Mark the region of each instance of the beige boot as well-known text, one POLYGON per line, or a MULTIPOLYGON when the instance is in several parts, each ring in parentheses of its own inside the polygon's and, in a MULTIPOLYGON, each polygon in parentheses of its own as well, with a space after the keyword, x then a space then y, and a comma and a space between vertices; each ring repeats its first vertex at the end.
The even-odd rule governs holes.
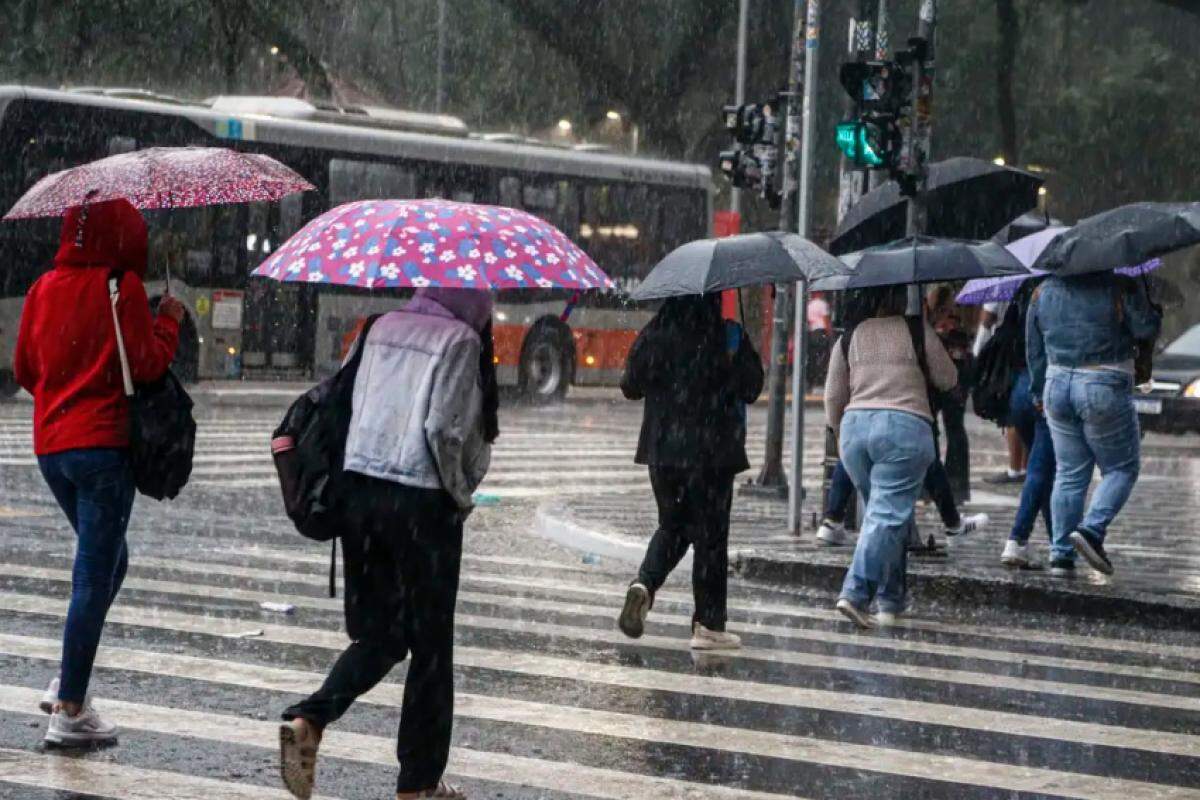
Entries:
POLYGON ((313 725, 303 718, 297 718, 280 725, 280 763, 281 777, 286 787, 293 795, 301 800, 307 800, 311 798, 315 781, 315 767, 321 732, 313 725))

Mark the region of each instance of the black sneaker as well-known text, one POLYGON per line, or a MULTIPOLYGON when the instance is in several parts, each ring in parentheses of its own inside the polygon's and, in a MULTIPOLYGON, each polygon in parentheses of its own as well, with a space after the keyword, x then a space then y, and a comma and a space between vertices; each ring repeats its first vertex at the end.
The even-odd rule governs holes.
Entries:
POLYGON ((1105 575, 1112 575, 1114 571, 1113 567, 1105 552, 1102 542, 1099 537, 1087 530, 1079 529, 1070 534, 1070 538, 1075 548, 1088 562, 1094 569, 1105 575))
POLYGON ((1053 577, 1066 578, 1073 578, 1075 574, 1075 564, 1073 560, 1064 558, 1054 558, 1050 564, 1050 573, 1053 577))
POLYGON ((647 587, 641 583, 635 582, 628 588, 623 608, 618 619, 618 624, 621 631, 631 638, 638 638, 642 636, 644 631, 644 623, 652 603, 652 597, 647 587))

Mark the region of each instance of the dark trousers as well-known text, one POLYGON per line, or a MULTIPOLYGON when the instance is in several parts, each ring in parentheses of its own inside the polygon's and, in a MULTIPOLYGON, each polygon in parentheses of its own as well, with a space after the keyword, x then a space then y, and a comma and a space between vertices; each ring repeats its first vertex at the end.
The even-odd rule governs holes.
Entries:
POLYGON ((658 507, 659 526, 651 539, 637 578, 653 593, 660 588, 691 546, 693 550, 692 578, 695 609, 694 619, 710 630, 724 631, 726 619, 729 526, 734 474, 724 470, 691 469, 667 467, 650 467, 649 473, 658 507))
POLYGON ((956 393, 945 393, 939 399, 941 416, 946 438, 944 469, 954 497, 960 501, 970 500, 970 457, 969 440, 965 427, 965 401, 959 398, 956 393))
MULTIPOLYGON (((944 466, 940 458, 936 458, 925 474, 923 489, 934 502, 945 526, 953 528, 960 524, 961 518, 944 466)), ((827 497, 827 503, 823 516, 833 522, 842 523, 845 519, 848 506, 854 495, 854 486, 843 464, 839 460, 830 479, 830 485, 827 497)))
POLYGON ((1031 383, 1028 371, 1023 371, 1017 378, 1011 393, 1009 422, 1018 432, 1029 454, 1026 477, 1022 489, 1019 508, 1009 538, 1025 544, 1031 536, 1037 516, 1041 512, 1048 534, 1053 541, 1052 526, 1051 499, 1056 470, 1056 460, 1049 427, 1044 415, 1034 405, 1030 391, 1031 383))
POLYGON ((411 653, 398 733, 397 754, 400 765, 397 792, 412 792, 434 787, 441 779, 449 756, 454 706, 453 663, 453 629, 462 550, 462 518, 449 495, 439 490, 416 489, 352 474, 354 507, 347 511, 346 531, 343 536, 346 620, 352 643, 338 658, 320 690, 283 712, 284 719, 303 718, 322 728, 341 717, 353 702, 381 681, 397 663, 411 653))
POLYGON ((77 543, 72 575, 72 591, 64 631, 60 679, 59 700, 76 703, 84 703, 96 654, 108 611, 120 588, 126 573, 128 560, 126 534, 136 489, 127 451, 120 449, 79 449, 38 457, 39 466, 45 480, 76 534, 77 543))

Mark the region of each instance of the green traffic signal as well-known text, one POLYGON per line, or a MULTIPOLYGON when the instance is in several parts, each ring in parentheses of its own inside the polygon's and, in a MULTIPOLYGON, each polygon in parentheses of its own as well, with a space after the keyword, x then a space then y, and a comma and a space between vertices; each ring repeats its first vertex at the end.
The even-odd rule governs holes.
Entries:
POLYGON ((885 159, 881 154, 877 143, 879 134, 872 136, 872 126, 856 121, 848 121, 839 124, 837 128, 836 139, 838 147, 847 158, 857 166, 878 168, 886 164, 885 159))

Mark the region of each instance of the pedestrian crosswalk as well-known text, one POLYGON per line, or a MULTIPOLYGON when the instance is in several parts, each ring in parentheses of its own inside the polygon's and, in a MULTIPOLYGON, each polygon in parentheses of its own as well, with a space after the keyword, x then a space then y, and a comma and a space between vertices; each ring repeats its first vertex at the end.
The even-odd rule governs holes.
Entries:
MULTIPOLYGON (((731 800, 888 796, 902 798, 1090 798, 1096 800, 1177 800, 1200 797, 1200 644, 1165 634, 1145 638, 944 619, 911 619, 892 632, 856 633, 823 604, 763 589, 733 587, 729 626, 744 637, 745 649, 727 655, 693 655, 686 646, 692 604, 684 581, 660 591, 642 640, 625 640, 612 623, 626 576, 562 557, 473 551, 465 556, 456 626, 456 731, 449 772, 476 797, 731 800)), ((120 747, 79 757, 41 751, 37 702, 57 663, 71 567, 69 542, 40 530, 35 538, 13 524, 0 527, 0 706, 0 797, 43 798, 62 792, 90 798, 283 798, 274 773, 275 716, 287 703, 318 686, 335 653, 345 645, 339 600, 325 594, 325 557, 276 524, 249 527, 234 520, 199 540, 185 526, 160 530, 135 519, 131 570, 109 619, 93 682, 101 710, 123 729, 120 747), (292 614, 264 613, 262 602, 290 603, 292 614)), ((350 800, 385 796, 394 776, 394 727, 403 688, 401 666, 330 731, 321 748, 319 796, 350 800)), ((469 530, 468 538, 488 539, 488 530, 469 530)))
MULTIPOLYGON (((618 419, 608 419, 602 414, 580 416, 576 409, 551 408, 506 415, 500 439, 494 448, 491 468, 479 491, 482 496, 504 499, 559 497, 572 495, 650 490, 646 469, 633 463, 638 431, 635 417, 625 415, 618 419)), ((211 491, 276 489, 278 484, 270 453, 270 435, 282 416, 282 410, 250 409, 198 420, 197 442, 190 488, 211 491)), ((0 467, 35 467, 29 410, 20 406, 0 408, 0 467)), ((819 480, 822 441, 813 439, 805 471, 808 480, 819 480)), ((748 444, 755 455, 762 453, 761 429, 748 444)))

